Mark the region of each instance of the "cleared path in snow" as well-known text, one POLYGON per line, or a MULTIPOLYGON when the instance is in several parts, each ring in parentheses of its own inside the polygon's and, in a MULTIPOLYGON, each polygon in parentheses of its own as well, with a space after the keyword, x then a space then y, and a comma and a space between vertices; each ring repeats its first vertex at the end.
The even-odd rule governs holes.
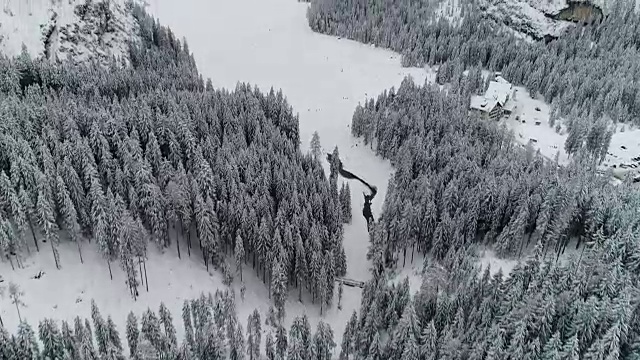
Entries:
MULTIPOLYGON (((301 148, 307 151, 313 131, 318 131, 324 150, 330 152, 337 144, 344 167, 378 186, 379 190, 372 207, 375 218, 380 215, 387 185, 392 169, 389 163, 377 157, 351 137, 349 126, 355 106, 367 96, 376 96, 382 91, 392 86, 398 87, 405 76, 411 74, 418 84, 422 84, 427 74, 421 69, 401 68, 399 54, 351 41, 314 33, 309 29, 306 17, 307 4, 291 0, 180 0, 149 0, 148 11, 159 18, 162 24, 170 26, 179 38, 185 37, 203 75, 211 78, 215 87, 234 88, 238 81, 254 84, 264 90, 281 88, 291 104, 300 115, 301 148)), ((344 244, 348 263, 347 277, 363 280, 369 279, 369 263, 366 258, 368 239, 366 222, 360 214, 364 201, 362 192, 369 190, 361 185, 351 181, 352 207, 354 214, 352 223, 345 228, 344 244)))

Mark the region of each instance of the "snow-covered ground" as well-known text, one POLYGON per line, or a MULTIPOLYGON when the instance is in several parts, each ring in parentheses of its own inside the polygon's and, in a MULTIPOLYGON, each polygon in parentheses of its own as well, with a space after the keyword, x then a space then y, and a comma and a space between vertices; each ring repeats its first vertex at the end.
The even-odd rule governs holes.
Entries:
MULTIPOLYGON (((118 57, 122 56, 127 57, 128 41, 134 38, 135 22, 131 13, 125 10, 125 0, 110 0, 108 8, 112 17, 108 32, 99 31, 98 18, 94 16, 81 17, 77 10, 77 6, 85 4, 85 0, 2 0, 0 12, 0 53, 11 56, 20 54, 24 45, 32 57, 48 55, 50 59, 81 61, 93 57, 103 61, 113 56, 118 57)), ((96 11, 103 0, 92 1, 92 7, 90 11, 96 11)))
MULTIPOLYGON (((127 313, 131 311, 139 315, 149 307, 157 312, 161 300, 171 310, 179 339, 183 334, 181 308, 184 300, 196 298, 202 293, 214 293, 216 289, 225 289, 220 273, 214 270, 206 271, 197 245, 190 257, 186 257, 186 243, 182 243, 183 259, 179 260, 174 248, 161 253, 154 247, 150 248, 149 260, 146 265, 147 269, 149 293, 144 285, 140 287, 138 300, 134 301, 125 284, 126 276, 116 263, 111 264, 114 280, 110 280, 107 263, 93 246, 84 246, 84 264, 80 263, 76 247, 66 241, 60 248, 62 270, 56 270, 51 250, 47 244, 41 244, 40 251, 25 261, 23 269, 12 271, 8 263, 0 263, 0 272, 5 281, 0 286, 13 282, 17 283, 24 292, 25 307, 21 309, 22 318, 35 327, 44 318, 72 321, 77 314, 83 318, 91 318, 91 299, 95 300, 103 315, 112 317, 123 339, 127 313), (32 278, 41 271, 45 273, 40 279, 32 278)), ((270 305, 268 290, 260 279, 256 278, 250 264, 245 269, 243 278, 246 288, 245 300, 241 300, 239 278, 232 284, 236 297, 239 319, 245 327, 248 315, 256 308, 265 316, 270 305)), ((351 313, 359 308, 361 289, 344 286, 341 312, 334 306, 325 312, 322 319, 332 325, 337 336, 341 337, 345 323, 351 313)), ((319 318, 319 307, 311 305, 311 300, 303 295, 303 303, 298 302, 297 290, 292 290, 286 307, 287 317, 285 324, 290 327, 293 317, 306 313, 314 327, 319 318)), ((15 307, 5 298, 0 303, 0 314, 6 328, 15 332, 19 321, 15 307)))
MULTIPOLYGON (((355 106, 367 97, 375 96, 385 89, 394 86, 398 87, 405 76, 412 75, 417 83, 423 83, 426 75, 423 69, 402 68, 399 55, 377 48, 312 32, 308 27, 305 15, 308 5, 290 0, 181 0, 150 0, 149 11, 172 29, 177 36, 186 38, 203 75, 211 78, 214 85, 233 88, 238 81, 249 82, 268 92, 269 87, 281 88, 291 104, 300 115, 301 148, 307 151, 313 131, 318 131, 324 151, 331 151, 337 144, 345 167, 378 187, 378 193, 372 207, 375 217, 380 213, 392 167, 351 136, 349 127, 355 106)), ((157 309, 162 300, 173 313, 179 335, 183 330, 179 317, 183 300, 223 287, 219 273, 208 274, 199 256, 181 260, 170 250, 165 254, 151 254, 148 265, 149 293, 143 290, 137 303, 130 296, 121 271, 114 266, 114 281, 109 280, 107 265, 92 249, 85 249, 85 265, 80 265, 74 246, 61 247, 63 270, 55 270, 50 249, 43 245, 41 252, 26 261, 27 269, 12 271, 8 263, 0 263, 0 271, 6 283, 17 282, 25 290, 23 315, 34 325, 42 318, 71 319, 77 314, 84 317, 90 316, 90 300, 94 297, 104 316, 111 315, 122 334, 127 313, 132 310, 138 314, 148 307, 157 309), (40 269, 46 273, 41 279, 31 279, 40 269)), ((361 214, 364 186, 351 181, 353 222, 345 226, 344 243, 348 263, 347 278, 364 281, 370 277, 369 264, 366 255, 369 240, 365 222, 361 214)), ((266 287, 248 271, 244 274, 247 290, 245 302, 240 301, 238 280, 234 284, 237 294, 239 315, 244 324, 250 311, 258 307, 264 316, 270 303, 266 287)), ((332 326, 338 345, 350 313, 360 306, 360 289, 344 287, 343 311, 338 311, 335 305, 321 318, 332 326)), ((320 319, 317 305, 299 304, 294 290, 287 305, 287 325, 295 315, 307 313, 313 326, 320 319)), ((8 299, 0 299, 0 310, 6 326, 13 331, 19 320, 8 299)))
MULTIPOLYGON (((527 90, 523 87, 515 87, 515 95, 516 109, 508 118, 501 120, 509 129, 513 130, 516 140, 524 146, 533 139, 532 145, 536 149, 540 149, 541 154, 550 159, 554 159, 559 152, 559 164, 567 164, 570 160, 564 148, 564 144, 567 137, 566 127, 562 126, 562 130, 558 133, 554 128, 549 126, 550 105, 540 98, 532 98, 527 90)), ((631 172, 634 177, 640 173, 640 130, 629 125, 619 124, 612 138, 608 153, 601 166, 602 170, 612 169, 616 176, 622 178, 627 172, 631 172)), ((561 118, 558 123, 562 123, 561 118)))

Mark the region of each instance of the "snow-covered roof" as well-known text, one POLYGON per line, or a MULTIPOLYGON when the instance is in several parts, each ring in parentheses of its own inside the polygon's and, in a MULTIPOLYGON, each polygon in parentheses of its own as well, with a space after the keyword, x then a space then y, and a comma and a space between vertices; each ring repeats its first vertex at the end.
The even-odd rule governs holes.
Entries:
POLYGON ((495 78, 495 82, 501 83, 502 84, 509 84, 509 82, 500 75, 502 73, 495 73, 497 74, 495 78))
POLYGON ((506 82, 491 81, 487 90, 484 97, 488 99, 494 99, 503 106, 504 106, 507 101, 512 93, 512 85, 502 78, 499 78, 506 82))
POLYGON ((493 99, 488 99, 484 96, 471 96, 470 108, 473 109, 485 112, 491 112, 491 111, 497 104, 497 100, 493 99))
POLYGON ((495 77, 495 81, 491 81, 485 95, 481 96, 472 96, 469 108, 485 112, 490 112, 498 105, 511 109, 516 105, 510 100, 513 92, 513 86, 501 76, 499 75, 495 77))

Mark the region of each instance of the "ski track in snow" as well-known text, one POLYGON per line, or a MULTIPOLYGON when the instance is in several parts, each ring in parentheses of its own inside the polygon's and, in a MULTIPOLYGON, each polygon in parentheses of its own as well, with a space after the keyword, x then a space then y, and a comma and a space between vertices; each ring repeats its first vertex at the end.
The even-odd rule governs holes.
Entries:
MULTIPOLYGON (((280 88, 300 117, 301 149, 307 152, 313 131, 318 131, 324 151, 329 152, 337 145, 345 167, 379 188, 372 209, 375 217, 380 215, 389 179, 393 170, 389 162, 375 156, 373 152, 351 136, 350 125, 353 112, 357 104, 393 86, 398 87, 405 76, 411 75, 418 84, 424 83, 426 72, 422 69, 401 67, 399 54, 351 41, 314 33, 309 29, 306 18, 307 5, 293 0, 182 0, 150 0, 148 11, 181 38, 185 36, 203 77, 210 77, 215 86, 233 89, 238 82, 248 82, 266 91, 280 88)), ((10 282, 17 282, 24 291, 22 315, 34 327, 44 318, 73 320, 76 315, 90 319, 90 300, 94 298, 104 317, 112 316, 123 340, 127 313, 132 310, 138 316, 149 307, 156 311, 162 300, 171 310, 179 337, 183 334, 181 308, 183 301, 224 287, 219 272, 207 273, 197 248, 190 259, 186 257, 186 245, 182 245, 183 260, 178 259, 174 249, 167 250, 163 254, 151 248, 148 264, 149 292, 141 288, 139 300, 135 303, 124 282, 125 277, 118 264, 113 263, 114 281, 110 280, 106 262, 98 254, 92 245, 84 245, 85 265, 80 264, 75 246, 64 241, 60 247, 63 270, 56 270, 49 244, 41 244, 41 251, 24 261, 27 268, 15 271, 5 262, 0 263, 0 270, 6 285, 10 282), (31 279, 40 269, 46 273, 41 279, 31 279)), ((347 277, 363 281, 370 279, 369 262, 366 258, 369 240, 362 212, 364 186, 351 180, 353 218, 351 224, 345 225, 344 244, 348 264, 347 277)), ((338 351, 345 325, 352 311, 359 309, 362 290, 345 286, 341 311, 337 310, 337 285, 334 305, 320 318, 320 309, 306 297, 303 304, 297 301, 297 289, 292 289, 286 307, 287 317, 284 325, 289 326, 295 316, 307 313, 314 330, 319 318, 328 323, 333 328, 338 351)), ((239 319, 244 327, 248 315, 257 307, 264 317, 270 304, 267 288, 248 265, 245 269, 246 299, 240 301, 239 278, 234 281, 239 319)), ((0 313, 7 328, 12 332, 17 328, 18 318, 15 309, 8 299, 0 299, 0 313)))

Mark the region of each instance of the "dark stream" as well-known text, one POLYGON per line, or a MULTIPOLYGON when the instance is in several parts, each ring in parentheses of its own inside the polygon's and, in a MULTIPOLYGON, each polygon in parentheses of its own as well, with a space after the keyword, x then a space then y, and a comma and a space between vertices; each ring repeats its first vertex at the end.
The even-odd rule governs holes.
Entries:
MULTIPOLYGON (((359 181, 368 188, 370 189, 371 193, 369 194, 364 194, 365 203, 363 207, 363 216, 367 222, 368 230, 374 222, 373 214, 371 208, 371 203, 377 192, 377 187, 370 184, 358 176, 347 170, 343 168, 342 162, 338 158, 338 171, 341 176, 346 179, 358 180, 359 181)), ((327 154, 327 159, 331 164, 332 160, 332 154, 327 154)))

